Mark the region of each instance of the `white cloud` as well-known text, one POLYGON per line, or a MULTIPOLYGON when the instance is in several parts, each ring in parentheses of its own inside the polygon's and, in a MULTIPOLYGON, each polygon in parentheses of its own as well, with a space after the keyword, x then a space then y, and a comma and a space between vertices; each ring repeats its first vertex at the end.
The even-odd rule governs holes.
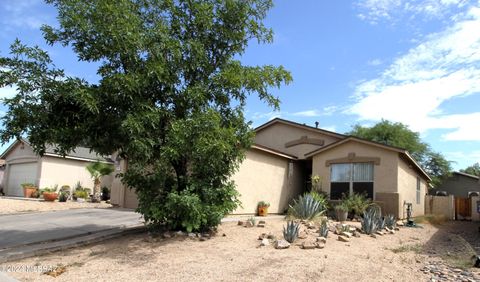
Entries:
POLYGON ((457 167, 462 168, 467 168, 465 167, 475 163, 480 162, 480 150, 476 150, 476 151, 467 152, 461 151, 450 151, 444 152, 444 156, 445 155, 447 159, 452 160, 456 162, 454 165, 457 167))
POLYGON ((12 98, 16 93, 16 88, 12 87, 2 87, 4 88, 0 88, 0 99, 8 98, 12 98))
POLYGON ((367 21, 372 24, 376 24, 383 20, 394 22, 400 21, 406 18, 411 19, 418 17, 422 17, 422 19, 435 18, 442 18, 450 14, 453 8, 461 8, 469 2, 468 0, 361 0, 356 3, 356 5, 359 10, 358 18, 367 21))
POLYGON ((374 59, 367 62, 368 65, 373 66, 378 66, 382 64, 383 63, 382 60, 381 60, 377 58, 378 59, 374 59))
POLYGON ((424 41, 397 59, 377 78, 359 83, 355 90, 356 103, 348 109, 347 113, 359 115, 361 120, 378 120, 382 118, 407 124, 414 130, 422 132, 431 129, 451 129, 452 131, 442 136, 447 140, 480 140, 480 132, 477 127, 480 122, 480 112, 466 113, 444 113, 441 107, 442 103, 472 95, 480 96, 480 8, 472 6, 464 16, 455 18, 452 26, 441 32, 427 36, 424 41))
POLYGON ((253 121, 263 119, 271 120, 275 118, 281 117, 282 115, 282 113, 278 111, 272 111, 267 113, 255 112, 252 116, 253 121))
POLYGON ((336 132, 336 126, 321 126, 321 125, 318 127, 324 130, 335 132, 336 132))
POLYGON ((44 5, 42 0, 3 0, 0 9, 2 16, 0 20, 2 30, 11 31, 19 28, 30 29, 37 29, 41 27, 41 25, 50 22, 51 20, 50 16, 49 16, 44 13, 39 11, 39 6, 44 5))
POLYGON ((322 115, 316 110, 305 110, 307 111, 302 111, 293 113, 291 114, 292 116, 309 117, 316 117, 322 115))

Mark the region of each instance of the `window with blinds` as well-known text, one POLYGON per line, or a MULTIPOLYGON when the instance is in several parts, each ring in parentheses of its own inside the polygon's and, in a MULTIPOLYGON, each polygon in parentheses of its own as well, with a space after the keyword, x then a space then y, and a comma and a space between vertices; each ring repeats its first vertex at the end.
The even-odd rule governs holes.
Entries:
POLYGON ((373 199, 373 163, 343 163, 339 164, 331 164, 331 190, 330 195, 331 199, 341 199, 343 195, 347 196, 352 193, 366 194, 368 198, 373 199))

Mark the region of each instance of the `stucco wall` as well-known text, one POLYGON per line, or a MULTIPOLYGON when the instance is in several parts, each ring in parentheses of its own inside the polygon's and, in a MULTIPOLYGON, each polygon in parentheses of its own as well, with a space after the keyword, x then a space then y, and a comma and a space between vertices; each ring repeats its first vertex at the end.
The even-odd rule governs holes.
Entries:
POLYGON ((295 163, 290 164, 290 160, 253 149, 247 152, 246 158, 242 163, 238 171, 232 178, 235 182, 238 190, 241 195, 240 199, 243 206, 237 209, 233 214, 252 214, 256 213, 257 205, 259 201, 266 201, 270 203, 269 213, 283 213, 287 208, 291 200, 303 191, 302 182, 302 172, 299 164, 295 163))
MULTIPOLYGON (((60 187, 63 185, 68 185, 72 187, 79 181, 83 187, 87 187, 93 190, 93 181, 90 175, 86 169, 86 166, 91 163, 89 162, 45 156, 41 159, 41 172, 39 182, 39 187, 41 188, 54 186, 56 183, 60 187)), ((110 176, 102 177, 102 186, 110 187, 114 176, 110 176)))
POLYGON ((405 202, 412 203, 413 212, 413 216, 419 216, 424 214, 425 206, 425 197, 427 188, 427 184, 426 180, 421 177, 416 171, 403 160, 399 159, 398 166, 398 189, 400 196, 400 204, 401 214, 406 213, 404 205, 405 202), (420 202, 421 203, 417 204, 416 197, 417 177, 420 177, 420 202))
POLYGON ((321 147, 321 146, 309 144, 303 144, 297 145, 287 148, 285 147, 285 143, 295 140, 297 140, 303 136, 311 138, 324 139, 324 146, 339 140, 339 138, 305 129, 302 129, 295 126, 278 123, 263 129, 256 134, 255 143, 266 146, 273 149, 284 152, 288 154, 296 156, 300 159, 305 159, 304 154, 308 153, 321 147))
POLYGON ((441 185, 437 187, 434 191, 447 191, 448 195, 453 195, 459 197, 464 197, 464 198, 468 197, 468 192, 476 191, 480 193, 480 184, 479 180, 474 178, 462 175, 457 174, 453 173, 452 176, 445 180, 441 185))
POLYGON ((330 193, 330 166, 326 166, 326 161, 341 158, 347 157, 349 153, 355 153, 356 157, 361 157, 380 158, 380 165, 374 165, 374 194, 378 192, 397 192, 397 173, 398 153, 371 146, 353 141, 350 141, 339 146, 323 152, 312 157, 312 174, 321 176, 323 189, 328 193, 330 193))

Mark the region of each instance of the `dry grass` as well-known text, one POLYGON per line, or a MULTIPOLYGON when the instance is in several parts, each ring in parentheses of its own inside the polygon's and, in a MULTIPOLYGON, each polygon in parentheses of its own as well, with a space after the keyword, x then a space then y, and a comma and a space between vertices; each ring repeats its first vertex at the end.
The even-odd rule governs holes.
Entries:
POLYGON ((448 219, 447 217, 443 215, 439 215, 427 214, 428 215, 418 216, 420 217, 415 217, 414 220, 417 223, 423 223, 438 224, 442 224, 448 221, 448 219))

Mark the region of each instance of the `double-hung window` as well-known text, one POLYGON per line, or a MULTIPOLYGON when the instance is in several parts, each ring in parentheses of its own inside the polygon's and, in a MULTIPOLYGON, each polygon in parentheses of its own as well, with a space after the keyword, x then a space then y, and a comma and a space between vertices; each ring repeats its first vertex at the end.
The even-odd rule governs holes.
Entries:
POLYGON ((341 199, 343 195, 347 196, 352 193, 365 194, 368 198, 373 199, 373 163, 340 163, 331 165, 331 180, 330 199, 341 199))

